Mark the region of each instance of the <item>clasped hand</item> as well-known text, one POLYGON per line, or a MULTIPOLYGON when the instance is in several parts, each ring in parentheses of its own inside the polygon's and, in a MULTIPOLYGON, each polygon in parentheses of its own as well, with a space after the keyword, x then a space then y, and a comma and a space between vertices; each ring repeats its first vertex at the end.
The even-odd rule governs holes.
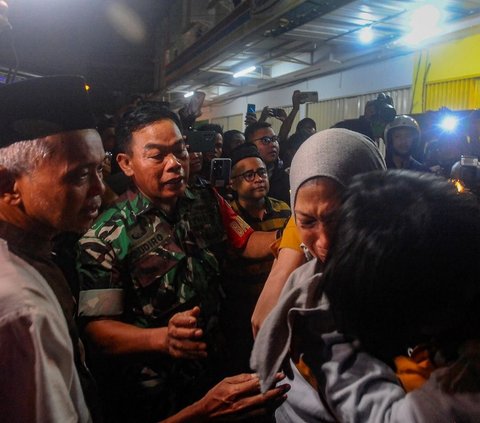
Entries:
POLYGON ((207 357, 207 344, 202 339, 204 334, 202 329, 198 328, 198 320, 200 313, 200 308, 197 306, 189 310, 174 315, 170 320, 168 324, 167 341, 168 351, 171 356, 176 358, 197 359, 207 357))

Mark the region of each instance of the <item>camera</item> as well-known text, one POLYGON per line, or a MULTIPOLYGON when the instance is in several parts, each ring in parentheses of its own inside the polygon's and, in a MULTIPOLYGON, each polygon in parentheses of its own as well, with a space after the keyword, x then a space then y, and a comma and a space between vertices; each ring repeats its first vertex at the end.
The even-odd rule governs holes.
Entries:
POLYGON ((273 117, 277 117, 281 116, 282 110, 281 108, 272 108, 271 111, 271 116, 273 117))
POLYGON ((397 113, 393 105, 393 101, 392 97, 384 93, 380 93, 375 100, 371 103, 375 110, 375 116, 383 122, 388 123, 392 121, 396 117, 397 113))
POLYGON ((306 92, 300 92, 300 104, 311 103, 319 102, 318 101, 318 92, 316 91, 310 91, 306 92))
POLYGON ((477 157, 467 156, 462 155, 460 161, 457 161, 452 167, 450 178, 455 181, 458 190, 466 189, 478 195, 480 194, 480 164, 477 157))

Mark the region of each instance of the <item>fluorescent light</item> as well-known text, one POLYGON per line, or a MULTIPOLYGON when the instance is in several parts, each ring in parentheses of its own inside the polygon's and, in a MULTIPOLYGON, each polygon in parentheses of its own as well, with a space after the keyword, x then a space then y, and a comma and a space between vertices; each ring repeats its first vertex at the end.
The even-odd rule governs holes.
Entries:
POLYGON ((361 29, 358 33, 358 37, 360 41, 364 44, 368 44, 372 42, 374 37, 373 31, 370 25, 361 29))
POLYGON ((233 77, 236 78, 247 75, 248 74, 255 71, 256 70, 256 66, 250 66, 250 67, 243 69, 233 74, 233 77))
POLYGON ((186 98, 188 98, 194 95, 194 91, 191 91, 184 94, 185 99, 186 98))
POLYGON ((442 19, 442 11, 434 5, 429 3, 422 6, 412 12, 411 19, 411 32, 405 35, 402 39, 404 43, 412 45, 418 45, 427 39, 437 35, 440 33, 440 29, 439 25, 442 19))
POLYGON ((411 22, 412 28, 419 28, 427 26, 434 27, 438 26, 440 19, 442 15, 440 9, 436 6, 432 4, 426 4, 413 11, 411 18, 411 22))

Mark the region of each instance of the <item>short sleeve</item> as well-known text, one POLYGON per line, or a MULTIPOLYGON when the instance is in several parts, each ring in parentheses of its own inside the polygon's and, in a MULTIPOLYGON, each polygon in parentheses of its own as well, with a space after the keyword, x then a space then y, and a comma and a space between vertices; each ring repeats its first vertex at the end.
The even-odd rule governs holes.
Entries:
POLYGON ((221 197, 215 190, 215 195, 218 203, 222 220, 230 245, 236 249, 244 249, 250 236, 254 231, 230 206, 223 197, 221 197))
POLYGON ((301 242, 296 225, 293 215, 289 220, 284 230, 278 249, 279 250, 283 248, 289 248, 299 252, 303 254, 303 250, 301 247, 301 242))
POLYGON ((78 313, 80 317, 107 317, 118 316, 122 314, 124 309, 124 287, 122 281, 122 272, 119 266, 115 250, 111 243, 99 236, 94 229, 90 229, 80 241, 80 259, 79 270, 80 288, 78 313))

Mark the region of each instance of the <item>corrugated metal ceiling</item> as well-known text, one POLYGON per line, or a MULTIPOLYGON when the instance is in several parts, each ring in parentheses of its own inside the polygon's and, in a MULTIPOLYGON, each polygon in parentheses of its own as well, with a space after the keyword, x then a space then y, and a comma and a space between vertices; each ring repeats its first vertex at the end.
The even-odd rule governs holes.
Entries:
MULTIPOLYGON (((366 61, 373 53, 378 57, 406 53, 405 47, 399 44, 398 39, 409 29, 412 11, 426 3, 421 0, 400 1, 396 0, 371 1, 365 0, 334 2, 340 6, 332 8, 332 1, 279 1, 266 15, 256 16, 248 10, 241 13, 249 13, 248 18, 243 17, 244 23, 227 36, 215 38, 215 27, 208 35, 215 40, 204 46, 198 54, 193 54, 192 69, 188 68, 188 61, 180 66, 180 58, 172 62, 166 72, 169 91, 186 91, 199 89, 207 92, 207 100, 218 102, 266 89, 290 83, 296 79, 321 75, 326 72, 330 73, 345 66, 347 61, 364 56, 366 61), (375 40, 370 46, 359 46, 358 31, 367 26, 371 27, 375 40), (254 64, 259 71, 252 75, 234 81, 231 75, 241 67, 254 64), (272 79, 272 69, 287 64, 298 66, 285 67, 283 75, 279 70, 272 79)), ((435 1, 443 10, 444 27, 457 23, 461 28, 480 23, 480 0, 461 1, 455 0, 435 1)), ((190 54, 188 49, 184 54, 190 54)), ((229 18, 234 21, 235 16, 229 18)))

